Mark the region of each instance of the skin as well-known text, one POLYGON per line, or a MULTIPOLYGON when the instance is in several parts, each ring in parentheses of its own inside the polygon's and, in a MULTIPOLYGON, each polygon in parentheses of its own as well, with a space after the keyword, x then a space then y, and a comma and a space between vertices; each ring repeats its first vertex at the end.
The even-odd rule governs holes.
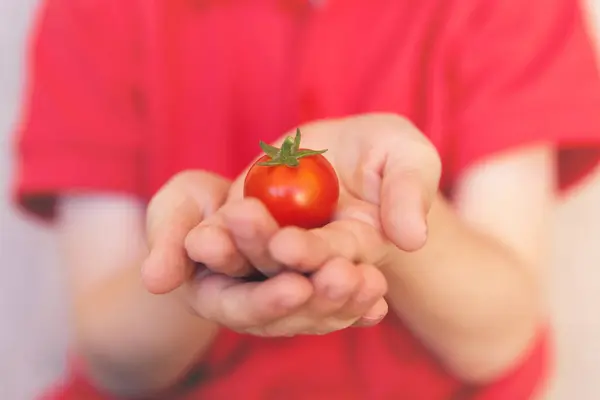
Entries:
POLYGON ((243 174, 232 184, 205 172, 192 171, 179 174, 156 195, 147 211, 148 248, 142 243, 144 207, 133 199, 83 199, 62 202, 60 231, 71 283, 77 343, 98 384, 116 393, 139 396, 160 393, 178 380, 210 345, 219 323, 254 335, 275 336, 331 332, 351 326, 371 326, 390 311, 398 315, 429 347, 452 374, 470 383, 485 383, 496 379, 520 360, 545 318, 542 297, 545 234, 545 223, 552 201, 552 151, 544 144, 500 155, 471 166, 458 181, 452 204, 438 192, 440 161, 431 144, 407 121, 394 115, 374 114, 339 120, 324 121, 303 127, 303 144, 310 148, 328 148, 327 156, 339 174, 341 189, 340 208, 335 221, 321 229, 278 228, 262 204, 253 199, 242 199, 243 174), (283 264, 298 272, 315 271, 311 278, 290 271, 260 283, 240 283, 232 277, 248 273, 255 264, 277 272, 283 264), (206 274, 195 280, 192 258, 227 276, 206 274), (142 265, 142 283, 138 277, 142 265))

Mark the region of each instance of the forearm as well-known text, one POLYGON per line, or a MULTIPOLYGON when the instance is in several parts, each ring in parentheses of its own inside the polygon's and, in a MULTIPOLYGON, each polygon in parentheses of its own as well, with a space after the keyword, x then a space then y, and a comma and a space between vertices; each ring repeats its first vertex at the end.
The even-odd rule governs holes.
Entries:
POLYGON ((63 258, 73 312, 76 350, 85 363, 88 375, 103 389, 128 397, 157 393, 176 383, 193 363, 198 360, 211 343, 217 327, 187 311, 185 304, 177 291, 161 296, 150 294, 142 284, 141 264, 148 252, 143 224, 145 208, 141 202, 127 197, 81 195, 61 199, 59 211, 58 236, 63 258))
POLYGON ((217 331, 216 325, 188 313, 175 294, 156 296, 147 293, 139 284, 139 277, 130 275, 117 278, 80 299, 76 320, 77 352, 84 359, 89 377, 100 387, 115 394, 130 398, 157 396, 176 385, 202 356, 212 343, 217 331))
POLYGON ((214 324, 199 318, 188 312, 176 293, 159 296, 148 293, 141 285, 138 266, 128 269, 92 287, 84 294, 79 294, 75 302, 75 315, 77 350, 84 360, 91 378, 101 387, 117 394, 129 397, 159 393, 177 383, 194 363, 198 361, 213 341, 217 328, 214 324))
POLYGON ((388 280, 389 288, 388 300, 392 308, 399 316, 439 357, 453 372, 464 379, 479 382, 492 379, 511 367, 531 342, 541 322, 542 310, 539 282, 533 274, 532 269, 499 242, 470 228, 461 221, 444 199, 440 198, 431 210, 429 220, 429 239, 424 248, 414 253, 398 253, 398 257, 384 271, 388 280))

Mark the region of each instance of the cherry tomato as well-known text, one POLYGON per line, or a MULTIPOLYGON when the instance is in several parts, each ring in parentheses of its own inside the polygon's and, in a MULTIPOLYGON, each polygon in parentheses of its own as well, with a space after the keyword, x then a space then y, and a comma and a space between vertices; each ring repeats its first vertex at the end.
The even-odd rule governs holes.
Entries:
POLYGON ((331 221, 335 212, 339 196, 339 182, 334 169, 327 159, 322 155, 326 150, 312 150, 300 148, 301 131, 297 130, 295 138, 288 137, 280 149, 261 142, 260 145, 265 153, 250 169, 245 179, 244 188, 244 196, 259 199, 267 208, 280 226, 296 226, 307 229, 322 227, 331 221))

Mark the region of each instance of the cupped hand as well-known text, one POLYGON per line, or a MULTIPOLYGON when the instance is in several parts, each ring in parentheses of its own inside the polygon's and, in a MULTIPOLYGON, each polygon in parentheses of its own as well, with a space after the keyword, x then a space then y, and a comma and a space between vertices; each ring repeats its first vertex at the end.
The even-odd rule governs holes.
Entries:
POLYGON ((309 230, 292 227, 280 228, 262 203, 254 199, 231 200, 217 212, 191 231, 186 240, 186 247, 191 258, 207 267, 206 273, 194 282, 195 310, 202 316, 238 331, 264 336, 291 336, 301 334, 324 334, 352 326, 368 326, 379 322, 387 314, 387 304, 384 298, 387 288, 385 279, 374 263, 379 262, 384 255, 385 240, 371 227, 361 222, 337 221, 319 229, 309 230), (259 282, 249 282, 240 278, 252 276, 257 266, 264 272, 268 265, 270 278, 259 282))
MULTIPOLYGON (((424 245, 427 237, 427 214, 437 194, 441 171, 441 161, 433 144, 408 120, 395 114, 373 113, 339 119, 318 121, 302 126, 302 148, 319 149, 328 149, 323 155, 330 161, 339 177, 341 198, 338 213, 345 217, 362 220, 381 230, 392 243, 403 251, 416 251, 424 245)), ((229 196, 229 200, 242 198, 245 171, 233 182, 229 196)), ((279 145, 293 133, 287 133, 275 143, 279 145)))
MULTIPOLYGON (((247 282, 234 277, 248 275, 251 263, 261 263, 263 247, 255 246, 254 228, 268 235, 277 225, 259 202, 248 200, 224 205, 231 183, 212 174, 201 171, 189 171, 177 175, 160 190, 149 204, 147 214, 147 227, 149 254, 142 267, 142 281, 149 291, 156 294, 178 291, 188 308, 196 312, 199 316, 237 331, 267 336, 287 336, 304 333, 325 333, 354 324, 362 316, 362 324, 371 324, 385 315, 388 306, 381 299, 385 291, 385 281, 376 269, 367 264, 356 266, 343 257, 330 257, 325 242, 311 265, 323 264, 321 270, 310 279, 297 272, 285 272, 263 282, 247 282), (192 258, 197 258, 197 252, 201 252, 205 262, 215 270, 209 275, 192 258), (237 225, 237 243, 232 243, 229 226, 237 225)), ((285 257, 278 260, 286 262, 285 257)))
POLYGON ((338 120, 317 122, 303 127, 303 147, 329 149, 326 154, 339 175, 341 186, 341 195, 338 213, 334 221, 322 228, 310 230, 289 227, 281 229, 261 203, 251 199, 242 199, 243 174, 232 186, 226 205, 191 231, 186 240, 186 248, 191 258, 207 266, 209 274, 196 282, 196 303, 199 314, 241 331, 264 335, 291 335, 305 333, 326 333, 354 325, 370 325, 384 317, 388 307, 384 299, 386 282, 378 268, 386 263, 390 245, 408 251, 416 250, 424 244, 427 234, 426 215, 436 193, 440 172, 440 162, 436 151, 423 135, 404 119, 392 115, 374 114, 338 120), (237 278, 251 275, 254 267, 273 278, 264 282, 243 283, 237 278), (310 273, 309 277, 297 273, 310 273))

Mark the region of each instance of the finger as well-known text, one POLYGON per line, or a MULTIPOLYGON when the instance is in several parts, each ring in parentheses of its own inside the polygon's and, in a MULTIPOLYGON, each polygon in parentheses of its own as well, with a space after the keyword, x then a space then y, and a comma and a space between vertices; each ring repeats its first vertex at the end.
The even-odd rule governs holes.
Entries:
POLYGON ((178 174, 165 185, 153 198, 148 206, 146 226, 148 244, 150 252, 142 267, 142 279, 145 286, 150 292, 157 294, 170 292, 179 286, 194 273, 194 264, 187 256, 184 246, 185 238, 189 231, 206 216, 212 214, 225 200, 228 191, 229 183, 225 180, 215 175, 200 171, 192 171, 178 174))
POLYGON ((270 337, 289 336, 300 334, 325 334, 351 326, 361 315, 345 315, 341 319, 338 312, 356 293, 357 289, 361 286, 361 276, 354 264, 343 258, 338 257, 329 261, 311 277, 314 288, 314 294, 308 303, 296 312, 251 331, 253 334, 270 337))
POLYGON ((229 203, 224 206, 219 212, 222 216, 224 222, 238 250, 248 261, 252 266, 267 276, 271 276, 281 271, 281 265, 271 257, 268 246, 272 236, 276 233, 279 228, 276 222, 267 210, 265 206, 258 200, 249 198, 229 203))
POLYGON ((340 313, 343 318, 353 318, 364 317, 377 319, 386 315, 370 315, 372 309, 385 295, 387 291, 387 282, 381 271, 374 266, 369 264, 358 264, 356 269, 361 278, 360 285, 353 296, 344 306, 340 313))
POLYGON ((313 230, 313 233, 328 243, 333 254, 357 262, 365 262, 373 264, 378 264, 387 256, 387 242, 381 234, 369 224, 356 220, 339 220, 331 223, 322 228, 313 230))
POLYGON ((355 322, 352 326, 355 327, 369 327, 374 326, 380 323, 387 316, 389 309, 387 302, 384 298, 380 298, 375 304, 365 315, 355 322))
POLYGON ((313 272, 322 267, 322 265, 336 254, 325 239, 311 231, 295 227, 284 227, 273 235, 268 244, 268 249, 272 258, 280 264, 299 272, 304 273, 308 273, 313 272))
POLYGON ((193 306, 195 310, 201 317, 217 322, 234 330, 242 331, 263 325, 286 316, 303 306, 309 300, 313 293, 312 285, 306 278, 298 274, 284 272, 264 282, 244 282, 222 275, 210 275, 194 283, 193 288, 193 306))
POLYGON ((249 263, 238 250, 228 231, 223 225, 219 214, 216 213, 190 231, 185 240, 185 247, 189 257, 196 262, 202 264, 211 271, 218 274, 222 274, 233 277, 242 277, 247 276, 253 271, 249 263))
POLYGON ((339 220, 331 223, 322 228, 311 230, 305 230, 293 227, 284 228, 277 232, 272 238, 269 244, 269 250, 273 258, 281 264, 300 272, 313 272, 319 269, 327 261, 335 257, 342 257, 354 262, 366 262, 374 264, 378 264, 386 257, 388 248, 387 243, 378 231, 368 224, 358 220, 339 220))
MULTIPOLYGON (((338 257, 329 261, 311 277, 313 284, 315 293, 308 306, 311 311, 318 316, 328 316, 338 312, 356 293, 362 282, 362 277, 360 272, 353 263, 346 259, 338 257)), ((360 313, 353 317, 361 317, 360 313)))
POLYGON ((377 232, 381 232, 382 230, 380 222, 380 211, 378 206, 372 203, 350 195, 346 192, 342 190, 340 197, 334 220, 339 221, 357 221, 362 222, 374 228, 377 232))
POLYGON ((345 120, 348 134, 335 155, 335 165, 341 180, 348 191, 356 197, 380 206, 380 218, 383 229, 387 236, 400 248, 407 251, 417 250, 425 243, 427 235, 427 226, 426 215, 437 194, 441 170, 441 163, 435 147, 406 119, 390 114, 371 114, 345 120))
POLYGON ((390 170, 389 174, 385 176, 382 187, 382 200, 381 207, 382 223, 383 230, 393 243, 405 251, 415 251, 421 248, 426 242, 428 233, 427 216, 433 197, 426 193, 427 185, 419 174, 415 172, 397 171, 390 170))
MULTIPOLYGON (((381 220, 383 229, 387 236, 400 248, 406 251, 416 251, 425 244, 427 237, 427 215, 431 206, 437 195, 441 171, 441 161, 435 148, 413 125, 404 120, 399 124, 398 129, 403 129, 406 136, 404 142, 405 148, 410 148, 410 152, 401 152, 389 151, 382 172, 382 176, 380 196, 381 220)), ((394 146, 401 146, 399 142, 394 146)))

